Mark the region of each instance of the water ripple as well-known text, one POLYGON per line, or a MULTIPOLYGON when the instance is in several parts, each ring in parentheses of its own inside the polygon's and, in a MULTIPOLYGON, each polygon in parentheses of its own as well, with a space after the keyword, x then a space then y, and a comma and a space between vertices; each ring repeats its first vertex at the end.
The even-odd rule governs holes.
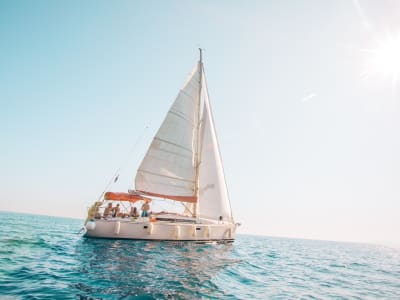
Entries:
POLYGON ((155 242, 97 239, 87 239, 75 234, 83 224, 78 220, 8 213, 0 213, 0 293, 4 299, 221 299, 344 299, 373 299, 377 298, 400 299, 400 249, 370 245, 248 236, 240 235, 233 245, 207 245, 177 242, 155 242))

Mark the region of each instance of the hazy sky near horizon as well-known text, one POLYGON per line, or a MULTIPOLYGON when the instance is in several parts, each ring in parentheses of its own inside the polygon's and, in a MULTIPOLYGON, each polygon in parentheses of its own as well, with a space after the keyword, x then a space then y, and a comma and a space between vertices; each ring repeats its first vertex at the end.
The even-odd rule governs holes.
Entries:
POLYGON ((381 53, 388 40, 394 40, 394 48, 400 41, 400 1, 301 1, 0 1, 0 8, 0 170, 1 193, 0 210, 4 210, 84 218, 88 205, 96 199, 121 163, 126 160, 133 146, 131 159, 125 164, 114 190, 125 191, 133 182, 136 170, 158 126, 198 58, 198 46, 203 47, 206 73, 234 217, 243 224, 238 232, 278 236, 355 241, 400 243, 400 136, 400 87, 393 66, 397 66, 400 75, 400 59, 389 51, 381 53))

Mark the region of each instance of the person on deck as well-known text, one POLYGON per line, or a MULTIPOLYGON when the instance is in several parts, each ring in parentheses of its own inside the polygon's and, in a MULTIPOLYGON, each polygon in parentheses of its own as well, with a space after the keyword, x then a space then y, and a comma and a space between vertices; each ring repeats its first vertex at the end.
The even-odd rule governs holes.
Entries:
POLYGON ((102 203, 98 201, 97 201, 89 208, 88 215, 88 219, 100 219, 101 217, 99 210, 102 203))
POLYGON ((136 218, 139 217, 139 214, 136 207, 132 206, 130 212, 130 217, 136 218))
POLYGON ((100 219, 101 217, 100 210, 99 212, 100 208, 100 207, 102 203, 103 202, 97 201, 94 206, 94 218, 96 219, 100 219))
POLYGON ((145 203, 143 203, 142 208, 141 206, 142 212, 141 217, 147 217, 148 215, 148 211, 150 210, 150 206, 148 202, 149 201, 145 201, 145 203))
POLYGON ((112 215, 114 217, 118 217, 120 212, 120 205, 119 203, 115 206, 117 207, 114 207, 112 215))
POLYGON ((112 204, 113 203, 108 203, 108 206, 104 209, 103 216, 105 218, 107 218, 111 216, 112 214, 113 209, 112 204))

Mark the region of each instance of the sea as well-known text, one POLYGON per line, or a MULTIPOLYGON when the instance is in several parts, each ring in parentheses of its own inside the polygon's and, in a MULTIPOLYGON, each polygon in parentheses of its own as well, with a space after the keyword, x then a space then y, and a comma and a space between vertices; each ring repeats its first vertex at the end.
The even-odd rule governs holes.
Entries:
POLYGON ((160 242, 85 238, 79 232, 83 224, 83 220, 45 216, 0 212, 0 299, 400 299, 400 248, 378 245, 256 236, 238 234, 234 244, 199 244, 188 242, 160 242))

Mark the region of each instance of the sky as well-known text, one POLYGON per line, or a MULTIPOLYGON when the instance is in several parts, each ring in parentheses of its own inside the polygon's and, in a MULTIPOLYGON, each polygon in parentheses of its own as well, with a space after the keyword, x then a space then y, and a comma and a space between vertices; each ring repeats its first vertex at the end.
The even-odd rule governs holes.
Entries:
POLYGON ((117 170, 121 177, 112 190, 125 191, 132 186, 137 169, 153 136, 198 58, 198 47, 204 48, 204 63, 234 219, 242 224, 238 232, 260 235, 361 242, 400 244, 400 136, 400 86, 397 77, 400 71, 400 3, 388 0, 376 1, 354 0, 318 1, 40 1, 0 1, 0 185, 1 189, 0 210, 83 218, 89 205, 98 198, 117 170))

